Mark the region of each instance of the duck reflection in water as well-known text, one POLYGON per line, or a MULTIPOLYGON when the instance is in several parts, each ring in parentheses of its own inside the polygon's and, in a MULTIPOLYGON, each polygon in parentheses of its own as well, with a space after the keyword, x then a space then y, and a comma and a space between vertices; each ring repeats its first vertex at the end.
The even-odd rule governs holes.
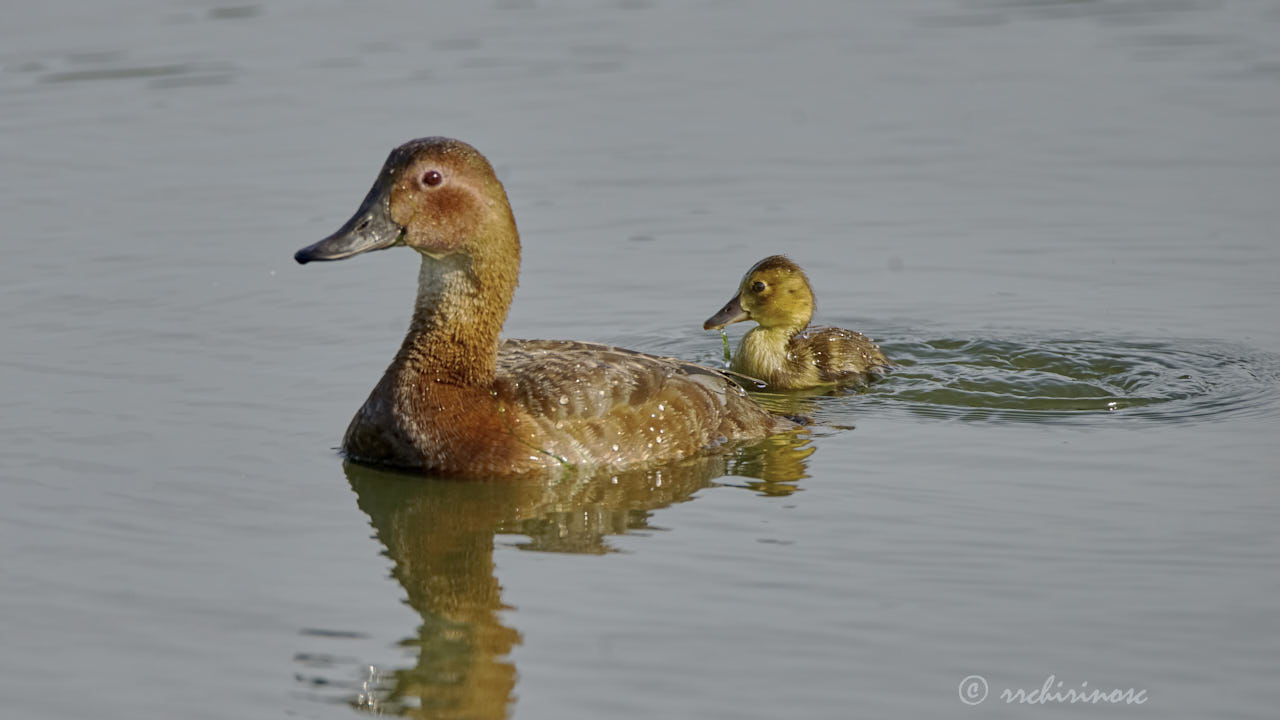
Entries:
POLYGON ((795 482, 805 477, 807 458, 814 450, 807 437, 791 434, 774 437, 727 455, 696 458, 655 468, 551 482, 464 483, 391 474, 348 462, 344 467, 360 508, 367 514, 393 565, 392 574, 406 591, 408 604, 421 616, 422 624, 405 645, 416 648, 417 660, 413 666, 379 671, 376 686, 348 701, 371 712, 421 718, 506 718, 513 707, 517 670, 508 655, 523 640, 517 628, 503 624, 520 618, 503 600, 494 558, 497 534, 523 535, 527 539, 516 546, 526 550, 590 554, 615 552, 607 538, 649 528, 654 511, 689 499, 701 489, 721 484, 744 486, 772 496, 795 492, 795 482))

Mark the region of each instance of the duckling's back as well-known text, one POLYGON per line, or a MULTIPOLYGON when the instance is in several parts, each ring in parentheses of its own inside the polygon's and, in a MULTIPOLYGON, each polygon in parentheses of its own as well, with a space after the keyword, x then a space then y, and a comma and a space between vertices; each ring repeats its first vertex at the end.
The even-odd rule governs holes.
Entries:
POLYGON ((789 356, 798 364, 814 368, 817 382, 821 384, 842 384, 852 382, 873 380, 886 374, 891 365, 877 344, 861 333, 837 327, 809 327, 795 335, 789 344, 789 356))

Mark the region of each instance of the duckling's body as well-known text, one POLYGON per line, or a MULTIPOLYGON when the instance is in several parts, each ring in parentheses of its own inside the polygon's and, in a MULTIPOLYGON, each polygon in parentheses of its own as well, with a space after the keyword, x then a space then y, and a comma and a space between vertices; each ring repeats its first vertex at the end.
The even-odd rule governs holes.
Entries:
POLYGON ((791 390, 869 381, 883 375, 889 363, 876 344, 860 333, 836 327, 808 327, 788 337, 757 327, 744 336, 731 363, 731 370, 765 382, 770 389, 791 390))
POLYGON ((793 390, 870 381, 883 375, 891 365, 876 344, 860 333, 835 327, 809 327, 814 307, 814 297, 806 275, 798 265, 783 256, 771 256, 754 265, 741 280, 738 294, 719 312, 704 323, 704 329, 717 329, 742 320, 754 320, 759 324, 744 336, 730 362, 730 370, 765 383, 771 390, 793 390))
POLYGON ((596 344, 567 341, 498 340, 519 273, 519 239, 505 193, 487 161, 471 146, 441 137, 412 141, 394 150, 360 209, 339 232, 297 253, 298 262, 339 259, 404 243, 422 254, 418 296, 410 328, 399 352, 348 428, 342 445, 347 456, 358 461, 471 477, 518 474, 569 465, 618 466, 677 459, 734 441, 756 439, 794 427, 789 421, 770 416, 718 371, 689 363, 596 344))

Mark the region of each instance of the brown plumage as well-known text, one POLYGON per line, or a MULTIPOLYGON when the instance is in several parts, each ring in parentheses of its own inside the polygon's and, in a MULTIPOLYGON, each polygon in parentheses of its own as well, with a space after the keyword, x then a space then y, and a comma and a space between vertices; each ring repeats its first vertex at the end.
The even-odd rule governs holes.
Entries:
POLYGON ((752 267, 740 281, 739 292, 719 312, 704 323, 704 329, 716 329, 745 320, 753 320, 759 324, 744 336, 729 365, 733 371, 760 381, 773 390, 792 390, 869 381, 883 375, 892 366, 876 344, 860 333, 835 327, 808 327, 816 303, 807 277, 800 267, 783 255, 766 257, 752 267))
POLYGON ((298 262, 341 259, 363 252, 399 245, 413 247, 422 257, 417 300, 409 331, 397 355, 347 430, 342 449, 353 460, 469 477, 516 474, 567 466, 624 466, 682 458, 740 440, 756 439, 794 427, 789 421, 768 415, 716 369, 596 344, 567 341, 498 340, 518 277, 520 243, 504 189, 486 159, 470 145, 446 138, 423 138, 394 149, 359 210, 337 233, 296 253, 298 262))

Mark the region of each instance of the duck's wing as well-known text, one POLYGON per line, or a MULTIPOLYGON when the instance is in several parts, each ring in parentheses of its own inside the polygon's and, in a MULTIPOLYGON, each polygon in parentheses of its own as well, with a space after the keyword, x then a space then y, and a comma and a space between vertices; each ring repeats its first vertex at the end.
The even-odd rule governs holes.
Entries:
POLYGON ((600 344, 571 341, 507 340, 500 345, 493 393, 513 421, 510 428, 529 445, 566 463, 622 464, 682 457, 729 441, 761 438, 793 427, 789 421, 769 415, 721 372, 701 365, 600 344))
POLYGON ((804 329, 793 338, 792 344, 802 348, 807 359, 818 369, 820 380, 825 383, 838 383, 859 378, 872 379, 885 375, 892 365, 875 342, 861 333, 841 328, 820 326, 804 329))

